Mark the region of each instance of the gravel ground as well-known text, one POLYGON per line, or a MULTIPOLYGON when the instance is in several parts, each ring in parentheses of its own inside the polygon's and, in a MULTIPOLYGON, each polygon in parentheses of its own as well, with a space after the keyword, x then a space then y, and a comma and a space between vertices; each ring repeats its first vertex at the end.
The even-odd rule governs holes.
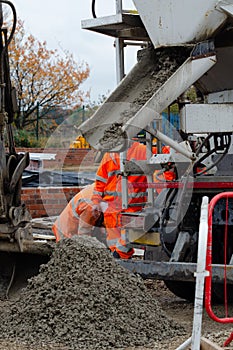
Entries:
MULTIPOLYGON (((97 241, 89 237, 80 237, 70 240, 66 240, 57 244, 52 257, 48 264, 42 266, 40 274, 31 279, 27 287, 21 291, 20 298, 0 301, 1 308, 0 341, 0 350, 35 350, 106 349, 142 350, 147 349, 174 350, 190 336, 192 331, 193 305, 186 301, 175 296, 167 289, 162 281, 142 281, 140 277, 131 274, 116 263, 106 249, 97 241)), ((203 316, 202 335, 221 346, 228 337, 233 329, 230 325, 221 325, 211 320, 204 311, 203 316)), ((214 310, 222 312, 223 306, 217 305, 214 310)), ((229 306, 229 315, 233 315, 233 308, 229 306)), ((224 348, 233 350, 233 346, 224 348)))
MULTIPOLYGON (((171 339, 168 338, 157 343, 153 349, 166 350, 174 350, 192 335, 193 321, 193 313, 194 311, 193 304, 177 297, 167 289, 163 282, 164 281, 145 281, 148 291, 158 302, 161 308, 165 311, 167 316, 171 318, 185 328, 186 334, 181 336, 177 335, 171 339)), ((233 330, 232 324, 226 324, 226 325, 215 322, 209 317, 203 308, 203 315, 201 333, 202 337, 210 340, 214 344, 222 348, 224 343, 233 330)), ((224 314, 224 309, 223 305, 214 305, 213 310, 219 317, 224 314)), ((228 311, 229 315, 233 317, 233 305, 229 305, 228 311)), ((224 350, 233 349, 233 342, 228 347, 224 347, 224 350)))

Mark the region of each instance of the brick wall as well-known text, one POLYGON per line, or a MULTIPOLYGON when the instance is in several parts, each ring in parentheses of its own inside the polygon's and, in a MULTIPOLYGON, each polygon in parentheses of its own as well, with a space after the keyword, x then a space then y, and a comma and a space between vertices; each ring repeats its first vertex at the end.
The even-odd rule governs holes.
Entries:
MULTIPOLYGON (((81 187, 49 187, 43 188, 23 188, 21 194, 22 203, 25 203, 33 218, 59 215, 73 196, 81 190, 81 187)), ((93 166, 96 154, 96 151, 89 149, 59 149, 51 148, 47 149, 37 148, 17 148, 17 152, 44 153, 49 153, 56 154, 55 160, 43 160, 43 167, 46 169, 61 169, 65 167, 70 167, 85 166, 83 167, 93 166)))
POLYGON ((61 168, 66 167, 72 167, 72 166, 76 167, 81 165, 84 166, 92 166, 94 163, 96 152, 92 149, 66 149, 50 148, 46 149, 40 148, 17 148, 17 152, 41 153, 56 154, 55 160, 43 160, 43 167, 47 169, 61 168))
POLYGON ((21 198, 23 204, 24 202, 31 214, 32 218, 36 218, 50 216, 55 216, 59 215, 73 196, 79 192, 83 188, 79 187, 69 187, 65 188, 59 187, 49 187, 45 188, 26 188, 22 189, 21 198))

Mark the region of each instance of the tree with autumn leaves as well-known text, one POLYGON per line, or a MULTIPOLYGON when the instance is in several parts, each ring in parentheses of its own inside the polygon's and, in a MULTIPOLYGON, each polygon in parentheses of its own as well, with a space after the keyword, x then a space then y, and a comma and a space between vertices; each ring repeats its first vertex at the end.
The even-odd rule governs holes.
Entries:
POLYGON ((49 112, 63 108, 75 109, 81 106, 87 95, 80 89, 80 85, 86 80, 89 75, 89 67, 85 62, 77 63, 71 53, 65 51, 62 58, 57 51, 48 49, 45 41, 41 42, 35 38, 32 34, 26 34, 23 22, 19 19, 15 34, 8 49, 12 84, 16 88, 17 94, 18 110, 15 116, 14 123, 17 129, 28 129, 29 125, 34 125, 38 117, 37 108, 40 107, 39 120, 47 119, 49 112))

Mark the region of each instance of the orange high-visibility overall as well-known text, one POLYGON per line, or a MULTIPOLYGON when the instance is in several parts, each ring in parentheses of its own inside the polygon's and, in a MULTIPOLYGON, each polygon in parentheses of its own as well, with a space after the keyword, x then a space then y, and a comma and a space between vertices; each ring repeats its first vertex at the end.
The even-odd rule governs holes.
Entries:
MULTIPOLYGON (((97 171, 94 192, 92 199, 93 202, 97 204, 104 200, 108 203, 108 207, 104 214, 104 221, 107 237, 107 244, 111 251, 116 250, 121 258, 130 258, 134 252, 133 249, 129 249, 126 244, 125 237, 121 233, 119 220, 122 209, 122 203, 120 161, 120 157, 119 153, 106 153, 103 158, 97 171)), ((147 193, 139 188, 135 188, 131 185, 136 182, 140 183, 148 181, 145 175, 130 175, 128 178, 128 188, 129 204, 138 204, 138 206, 129 207, 129 209, 124 209, 124 213, 129 211, 134 212, 142 209, 142 203, 145 203, 147 198, 147 193)), ((137 142, 136 142, 127 150, 127 160, 146 160, 146 146, 137 142)))
POLYGON ((73 197, 62 212, 55 222, 52 228, 57 241, 65 238, 69 238, 74 235, 83 234, 90 234, 92 229, 95 224, 97 220, 98 213, 95 215, 93 215, 93 208, 91 199, 93 195, 94 184, 87 186, 73 197))
MULTIPOLYGON (((175 172, 172 170, 168 170, 164 172, 162 176, 161 174, 161 180, 164 181, 171 181, 175 180, 176 176, 175 172)), ((169 154, 170 152, 170 147, 166 146, 163 146, 162 149, 162 153, 165 154, 169 154)), ((156 182, 160 182, 159 179, 156 178, 156 174, 157 174, 161 171, 157 170, 154 173, 153 180, 156 184, 156 182)), ((157 148, 155 145, 153 148, 153 154, 157 154, 157 148)), ((163 189, 157 188, 156 191, 158 195, 162 190, 163 189)))

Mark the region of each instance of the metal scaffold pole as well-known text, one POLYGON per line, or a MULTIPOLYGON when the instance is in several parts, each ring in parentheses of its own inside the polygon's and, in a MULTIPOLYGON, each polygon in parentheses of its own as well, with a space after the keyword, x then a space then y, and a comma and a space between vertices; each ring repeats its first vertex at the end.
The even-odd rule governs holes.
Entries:
MULTIPOLYGON (((124 63, 124 39, 118 38, 115 39, 116 57, 116 74, 117 84, 119 84, 122 79, 123 79, 125 74, 124 63)), ((127 186, 128 182, 127 177, 123 176, 122 177, 122 205, 125 210, 128 206, 128 195, 127 186)), ((124 165, 124 161, 126 158, 126 151, 120 153, 120 169, 123 173, 124 165)), ((117 14, 122 13, 122 0, 116 0, 116 12, 117 14)))

